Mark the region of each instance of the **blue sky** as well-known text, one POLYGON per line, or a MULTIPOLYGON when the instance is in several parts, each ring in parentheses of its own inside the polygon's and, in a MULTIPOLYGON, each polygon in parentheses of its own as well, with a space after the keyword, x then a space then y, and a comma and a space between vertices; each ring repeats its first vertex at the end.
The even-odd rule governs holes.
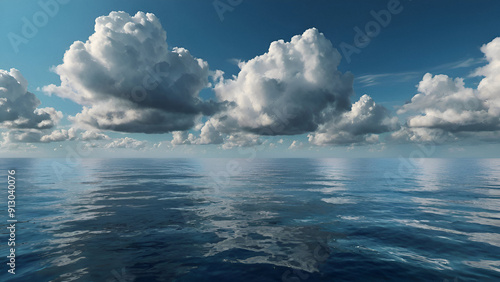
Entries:
MULTIPOLYGON (((201 58, 209 64, 210 71, 223 70, 226 80, 239 73, 237 61, 247 61, 268 52, 270 42, 282 39, 287 43, 294 36, 314 27, 342 54, 340 47, 342 43, 353 44, 356 26, 364 30, 366 24, 374 20, 372 13, 387 9, 389 1, 243 1, 223 13, 223 21, 213 3, 231 4, 227 1, 85 1, 73 0, 63 4, 58 3, 58 12, 48 17, 46 25, 41 26, 33 37, 15 47, 10 44, 8 35, 14 33, 22 36, 23 18, 33 21, 33 16, 44 9, 35 1, 14 1, 2 0, 0 4, 0 32, 4 40, 0 47, 0 70, 18 69, 28 82, 28 88, 41 102, 41 107, 52 107, 65 115, 54 129, 72 127, 72 122, 66 118, 82 112, 82 106, 72 100, 45 93, 40 89, 51 84, 60 85, 60 77, 50 69, 61 64, 65 52, 74 41, 86 41, 94 32, 95 18, 106 15, 113 11, 123 11, 133 16, 139 11, 152 13, 157 17, 166 33, 169 48, 184 47, 196 58, 201 58)), ((487 63, 480 48, 499 36, 500 16, 500 1, 400 1, 401 13, 393 14, 387 27, 381 27, 380 31, 360 53, 352 55, 349 63, 344 55, 337 69, 343 73, 350 72, 354 75, 352 103, 356 102, 363 94, 367 94, 379 105, 383 106, 404 125, 406 115, 395 111, 418 93, 417 86, 425 73, 444 74, 452 78, 463 77, 466 87, 476 88, 482 77, 472 77, 471 72, 487 63)), ((294 135, 261 136, 263 144, 257 146, 261 156, 397 157, 414 151, 418 144, 410 142, 389 142, 345 144, 311 145, 306 133, 294 135), (293 141, 302 145, 289 149, 293 141)), ((456 142, 439 143, 433 156, 491 156, 491 151, 498 148, 494 141, 478 142, 469 139, 456 142)), ((149 143, 139 153, 133 149, 101 149, 111 156, 118 154, 132 155, 159 154, 151 146, 160 142, 167 144, 172 138, 172 133, 150 134, 99 130, 112 139, 128 137, 149 143)), ((236 149, 223 149, 220 144, 208 145, 172 146, 161 153, 165 156, 237 156, 236 149)), ((58 148, 63 148, 76 141, 67 141, 31 144, 40 155, 58 155, 58 148)), ((31 154, 33 150, 24 144, 1 151, 5 156, 31 154)), ((203 99, 215 99, 214 91, 209 87, 200 92, 203 99)), ((188 130, 196 136, 196 128, 188 130)), ((381 137, 391 134, 388 130, 381 137)), ((202 117, 205 122, 210 117, 202 117)))

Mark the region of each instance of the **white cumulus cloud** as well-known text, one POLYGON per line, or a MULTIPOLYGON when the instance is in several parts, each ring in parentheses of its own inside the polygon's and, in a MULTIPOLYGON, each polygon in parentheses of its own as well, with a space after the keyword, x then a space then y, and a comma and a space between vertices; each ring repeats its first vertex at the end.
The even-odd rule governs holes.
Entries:
MULTIPOLYGON (((352 105, 350 98, 353 94, 353 76, 349 73, 342 73, 337 69, 342 57, 327 38, 315 28, 307 29, 302 35, 294 36, 288 43, 283 40, 272 42, 267 53, 256 57, 248 61, 239 63, 240 71, 237 76, 229 79, 220 78, 214 89, 218 98, 228 103, 228 108, 212 117, 207 123, 213 126, 213 130, 227 134, 226 143, 233 136, 243 136, 248 132, 255 136, 276 135, 293 135, 309 133, 309 141, 315 145, 354 143, 372 141, 376 138, 372 135, 394 130, 398 128, 398 119, 391 116, 383 106, 376 105, 370 97, 366 95, 352 105)), ((241 143, 233 142, 231 146, 241 143)))
POLYGON ((143 141, 137 140, 129 137, 126 137, 122 138, 116 139, 111 142, 104 145, 104 148, 112 149, 113 148, 117 148, 136 149, 142 149, 146 147, 147 143, 147 141, 143 141))
POLYGON ((82 131, 80 139, 84 141, 97 140, 108 140, 111 138, 105 134, 97 132, 98 131, 88 130, 83 132, 82 131))
POLYGON ((0 70, 0 127, 11 129, 49 129, 55 126, 62 117, 62 113, 50 107, 42 108, 38 108, 42 102, 32 93, 27 90, 28 82, 17 69, 10 69, 10 71, 0 70))
POLYGON ((378 142, 378 134, 393 131, 399 129, 399 123, 397 117, 391 117, 388 111, 385 107, 376 104, 371 97, 365 94, 357 102, 352 105, 350 111, 345 112, 338 116, 333 118, 325 124, 320 125, 317 131, 308 135, 309 142, 317 145, 334 144, 369 143, 378 142))
POLYGON ((74 128, 70 128, 69 130, 64 129, 56 130, 47 135, 45 135, 40 138, 40 142, 58 142, 68 140, 74 140, 76 137, 76 132, 74 128))
POLYGON ((350 105, 349 99, 353 92, 352 88, 353 76, 349 73, 344 74, 337 70, 341 57, 339 53, 318 29, 312 28, 299 35, 293 37, 290 42, 279 40, 271 43, 268 52, 245 62, 239 62, 240 71, 237 76, 230 79, 222 79, 215 87, 216 96, 221 100, 230 102, 232 107, 217 116, 218 122, 211 121, 222 132, 246 131, 261 135, 289 135, 300 134, 316 130, 319 125, 329 120, 332 116, 349 109, 350 105))
POLYGON ((482 46, 481 50, 485 55, 488 64, 475 71, 475 75, 484 77, 476 88, 466 87, 463 78, 452 78, 446 75, 433 75, 429 73, 425 74, 418 86, 419 93, 414 96, 411 101, 400 108, 397 114, 408 114, 407 127, 393 134, 393 138, 401 140, 443 142, 471 136, 473 132, 485 138, 493 134, 487 133, 500 130, 500 37, 482 46))
POLYGON ((42 89, 48 93, 52 93, 64 98, 68 98, 84 106, 83 111, 72 118, 76 124, 89 125, 97 129, 127 132, 160 133, 189 129, 193 126, 197 117, 202 114, 211 115, 221 106, 211 101, 206 102, 199 99, 199 91, 208 85, 209 68, 205 61, 195 58, 185 48, 175 48, 169 50, 166 40, 166 33, 155 14, 139 12, 133 16, 123 12, 112 12, 107 16, 96 18, 95 31, 86 42, 75 41, 64 55, 63 63, 53 69, 61 78, 61 86, 51 85, 46 86, 42 89))

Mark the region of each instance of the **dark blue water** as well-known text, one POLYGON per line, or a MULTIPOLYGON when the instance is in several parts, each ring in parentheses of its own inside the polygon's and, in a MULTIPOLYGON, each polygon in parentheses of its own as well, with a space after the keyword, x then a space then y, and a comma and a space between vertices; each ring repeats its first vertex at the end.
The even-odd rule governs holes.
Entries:
POLYGON ((7 169, 17 169, 17 239, 16 275, 7 274, 6 188, 2 194, 2 228, 1 253, 4 261, 0 281, 322 281, 500 281, 500 160, 490 159, 448 160, 432 159, 416 163, 407 163, 397 159, 261 159, 248 160, 208 159, 203 160, 123 159, 104 160, 84 159, 75 165, 74 160, 6 159, 0 161, 0 171, 6 187, 7 169))

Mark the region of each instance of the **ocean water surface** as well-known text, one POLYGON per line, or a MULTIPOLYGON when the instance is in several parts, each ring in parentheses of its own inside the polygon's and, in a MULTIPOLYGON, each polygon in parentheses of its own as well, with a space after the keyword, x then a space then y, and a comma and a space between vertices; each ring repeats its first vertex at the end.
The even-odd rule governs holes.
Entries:
POLYGON ((1 252, 4 261, 0 281, 322 281, 500 281, 500 159, 428 159, 414 163, 396 159, 82 159, 77 163, 63 159, 1 159, 0 166, 4 180, 2 212, 1 252), (7 221, 7 169, 16 169, 17 186, 16 197, 16 275, 7 273, 8 238, 7 221))

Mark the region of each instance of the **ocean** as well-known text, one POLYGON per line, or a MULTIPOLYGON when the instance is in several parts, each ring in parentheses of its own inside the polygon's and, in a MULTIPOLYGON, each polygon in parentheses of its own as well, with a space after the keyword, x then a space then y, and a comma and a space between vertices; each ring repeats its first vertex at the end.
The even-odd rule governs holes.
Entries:
POLYGON ((401 159, 74 159, 1 159, 0 168, 3 181, 2 226, 0 248, 3 259, 0 281, 342 281, 500 281, 500 159, 428 159, 416 161, 401 159), (16 170, 15 244, 15 274, 8 273, 9 239, 7 173, 16 170))

